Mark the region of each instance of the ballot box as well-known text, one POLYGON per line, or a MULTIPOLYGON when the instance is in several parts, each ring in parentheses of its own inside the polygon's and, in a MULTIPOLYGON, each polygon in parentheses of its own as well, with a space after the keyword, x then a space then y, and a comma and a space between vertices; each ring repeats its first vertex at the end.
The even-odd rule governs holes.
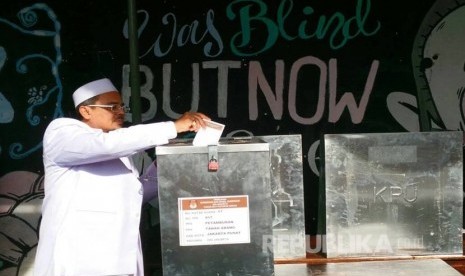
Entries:
POLYGON ((167 145, 156 147, 158 171, 158 179, 163 275, 238 275, 273 275, 274 271, 273 261, 272 214, 270 179, 270 163, 269 144, 258 138, 240 138, 230 139, 222 138, 217 146, 192 146, 191 140, 176 140, 167 145))
POLYGON ((301 135, 269 135, 267 136, 256 136, 269 144, 270 152, 271 184, 271 194, 273 234, 273 241, 274 259, 293 259, 306 257, 305 221, 303 184, 302 148, 301 135))
POLYGON ((463 199, 463 157, 462 149, 463 133, 458 131, 442 132, 350 134, 332 134, 324 136, 326 216, 326 253, 328 257, 407 255, 462 255, 463 199))

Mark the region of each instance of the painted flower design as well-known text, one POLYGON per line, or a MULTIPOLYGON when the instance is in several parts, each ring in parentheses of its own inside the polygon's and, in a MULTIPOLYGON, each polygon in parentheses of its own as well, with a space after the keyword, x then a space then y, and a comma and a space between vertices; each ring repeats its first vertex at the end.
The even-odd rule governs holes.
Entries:
POLYGON ((43 177, 31 172, 23 171, 14 171, 5 175, 0 178, 0 267, 1 275, 32 275, 32 268, 35 256, 35 253, 38 242, 38 231, 41 215, 41 207, 43 199, 43 177))

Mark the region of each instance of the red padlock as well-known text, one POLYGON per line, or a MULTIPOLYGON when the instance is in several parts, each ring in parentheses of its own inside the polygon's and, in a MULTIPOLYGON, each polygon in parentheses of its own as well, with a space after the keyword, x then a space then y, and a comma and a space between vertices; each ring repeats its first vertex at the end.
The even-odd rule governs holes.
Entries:
POLYGON ((208 165, 208 171, 218 171, 219 166, 218 161, 214 158, 213 158, 209 160, 208 165))

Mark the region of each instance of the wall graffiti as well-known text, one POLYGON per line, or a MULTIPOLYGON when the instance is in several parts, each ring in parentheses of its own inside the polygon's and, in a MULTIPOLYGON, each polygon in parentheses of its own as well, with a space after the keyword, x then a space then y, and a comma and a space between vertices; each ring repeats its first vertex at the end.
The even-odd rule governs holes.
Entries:
MULTIPOLYGON (((24 101, 21 105, 26 106, 26 123, 31 127, 36 127, 48 116, 49 120, 57 117, 62 116, 61 105, 61 83, 58 73, 58 67, 61 62, 60 43, 60 24, 57 20, 55 13, 45 5, 39 3, 22 9, 18 12, 19 24, 0 18, 1 25, 6 29, 6 33, 12 32, 12 37, 18 33, 25 38, 31 36, 39 38, 49 38, 51 46, 53 44, 53 52, 44 54, 31 46, 31 51, 37 51, 39 52, 26 53, 15 56, 13 50, 11 57, 8 51, 14 47, 14 42, 11 48, 2 47, 0 58, 2 58, 2 65, 1 69, 3 72, 8 71, 6 61, 8 61, 8 65, 14 67, 15 74, 22 75, 34 74, 34 70, 48 68, 50 74, 50 78, 54 81, 51 86, 44 80, 36 80, 38 83, 30 83, 30 87, 21 87, 21 91, 25 94, 24 101), (39 20, 38 13, 42 16, 46 16, 48 20, 52 22, 52 30, 33 29, 39 20), (56 102, 56 107, 52 109, 51 114, 37 114, 37 110, 45 103, 49 101, 53 97, 56 102)), ((41 140, 39 138, 37 144, 30 146, 25 146, 21 141, 12 143, 8 146, 9 156, 15 159, 22 159, 41 148, 41 140)), ((4 108, 2 113, 6 120, 6 123, 14 123, 14 111, 8 99, 8 94, 18 93, 18 87, 13 87, 12 91, 2 91, 3 104, 4 108)), ((9 42, 4 44, 12 44, 10 40, 9 42)))
MULTIPOLYGON (((346 92, 337 99, 336 95, 341 93, 337 88, 337 60, 330 60, 328 65, 318 58, 309 56, 301 58, 294 63, 290 70, 287 105, 288 112, 293 120, 302 125, 312 125, 321 121, 327 105, 328 113, 327 121, 333 123, 337 122, 346 108, 353 124, 362 122, 374 83, 379 63, 378 61, 373 61, 364 87, 360 88, 362 96, 358 103, 352 92, 346 92), (298 73, 303 66, 314 66, 319 70, 318 76, 320 84, 316 93, 317 103, 316 109, 310 117, 301 116, 297 110, 297 99, 298 73), (326 102, 327 94, 330 100, 326 102)), ((274 119, 278 120, 282 119, 284 106, 284 74, 283 61, 277 60, 276 65, 275 89, 271 88, 259 62, 251 60, 248 65, 248 104, 249 120, 254 121, 258 119, 259 110, 258 99, 260 90, 263 94, 274 119)), ((199 68, 216 69, 218 86, 215 93, 218 98, 215 114, 219 118, 227 118, 233 116, 228 111, 228 76, 230 68, 239 69, 243 67, 239 61, 224 61, 204 62, 200 64, 192 64, 193 81, 191 106, 190 110, 198 110, 198 104, 200 97, 198 85, 199 81, 199 68)), ((149 101, 148 111, 144 112, 144 120, 148 121, 155 118, 158 101, 152 92, 153 88, 153 73, 149 67, 142 65, 140 70, 145 76, 146 81, 141 88, 142 97, 149 101)), ((164 113, 173 119, 182 115, 173 111, 170 97, 172 74, 172 64, 163 64, 163 94, 162 105, 164 113)), ((129 72, 129 66, 124 66, 123 71, 123 91, 127 103, 130 99, 129 72)))
MULTIPOLYGON (((21 9, 17 13, 17 21, 12 21, 6 18, 0 17, 0 29, 2 33, 0 45, 0 73, 1 77, 0 98, 0 121, 2 132, 0 143, 0 152, 3 166, 13 160, 23 160, 27 163, 30 155, 41 151, 42 139, 40 135, 26 139, 32 129, 39 128, 39 134, 52 119, 63 115, 61 107, 62 87, 59 77, 59 66, 61 62, 60 35, 60 24, 54 11, 44 4, 38 3, 21 9), (48 76, 36 77, 36 70, 47 70, 48 76), (17 51, 17 43, 28 43, 21 52, 17 51), (50 101, 54 102, 51 109, 42 109, 50 101)), ((5 275, 26 275, 31 272, 38 238, 38 230, 40 218, 40 209, 43 197, 42 178, 40 174, 30 171, 24 170, 10 171, 0 176, 0 274, 5 275)))
MULTIPOLYGON (((307 233, 313 233, 316 227, 319 166, 319 141, 324 133, 451 130, 463 130, 465 121, 464 102, 464 52, 465 38, 461 35, 465 12, 465 0, 418 1, 417 6, 404 10, 383 1, 359 0, 323 3, 294 0, 260 0, 204 1, 188 14, 180 0, 138 2, 142 114, 143 123, 178 118, 183 110, 202 111, 226 125, 226 136, 301 134, 306 162, 304 175, 307 233), (405 21, 399 21, 394 11, 405 15, 405 21)), ((21 0, 10 4, 0 14, 0 272, 26 276, 32 264, 40 221, 40 204, 43 197, 41 151, 41 139, 46 126, 52 119, 72 114, 71 95, 73 86, 80 81, 79 74, 103 72, 120 86, 124 103, 131 103, 127 49, 128 31, 126 13, 116 19, 114 15, 126 9, 121 3, 90 2, 65 4, 50 0, 31 4, 21 0), (89 12, 93 14, 84 22, 76 19, 89 12)), ((125 117, 129 125, 133 119, 129 112, 125 117)))

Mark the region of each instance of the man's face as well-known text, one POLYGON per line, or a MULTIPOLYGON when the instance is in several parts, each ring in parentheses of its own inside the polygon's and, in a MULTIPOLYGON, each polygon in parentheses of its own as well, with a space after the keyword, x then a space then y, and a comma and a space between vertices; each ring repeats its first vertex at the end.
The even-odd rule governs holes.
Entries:
MULTIPOLYGON (((115 108, 112 112, 111 108, 103 107, 88 106, 84 106, 85 111, 87 115, 83 121, 93 128, 101 129, 105 132, 121 128, 124 122, 124 110, 121 108, 115 108)), ((121 96, 117 91, 105 93, 100 95, 94 105, 114 105, 121 106, 122 102, 121 96)))

